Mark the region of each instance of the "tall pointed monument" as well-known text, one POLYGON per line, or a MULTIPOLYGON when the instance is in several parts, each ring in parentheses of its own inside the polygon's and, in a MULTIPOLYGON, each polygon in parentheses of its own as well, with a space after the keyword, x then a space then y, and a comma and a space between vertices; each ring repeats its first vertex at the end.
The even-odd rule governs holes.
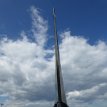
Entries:
POLYGON ((66 96, 65 95, 63 81, 61 69, 60 58, 59 47, 58 42, 58 38, 56 26, 56 19, 55 10, 53 7, 53 11, 54 25, 54 32, 55 46, 55 60, 56 74, 55 73, 56 81, 56 85, 57 99, 56 104, 55 102, 54 107, 68 107, 66 100, 66 96))

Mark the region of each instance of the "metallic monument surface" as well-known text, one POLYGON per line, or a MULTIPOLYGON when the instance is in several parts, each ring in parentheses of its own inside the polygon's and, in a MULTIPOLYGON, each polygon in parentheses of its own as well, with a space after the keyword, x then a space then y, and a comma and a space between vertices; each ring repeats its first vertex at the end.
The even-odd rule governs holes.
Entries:
POLYGON ((56 75, 55 73, 56 80, 56 84, 57 96, 57 100, 54 106, 55 107, 68 107, 67 104, 64 90, 63 81, 61 69, 60 58, 59 47, 58 42, 58 38, 56 26, 56 20, 55 9, 53 9, 53 13, 54 23, 54 32, 55 46, 55 62, 56 66, 55 64, 56 70, 56 75))

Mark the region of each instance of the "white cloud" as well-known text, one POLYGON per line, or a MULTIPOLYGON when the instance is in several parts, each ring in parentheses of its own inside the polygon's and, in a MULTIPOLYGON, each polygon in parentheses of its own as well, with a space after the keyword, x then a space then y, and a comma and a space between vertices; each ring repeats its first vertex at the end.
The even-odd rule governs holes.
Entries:
POLYGON ((44 46, 45 41, 46 43, 46 38, 48 27, 47 21, 43 19, 40 15, 40 12, 36 9, 34 8, 36 7, 31 7, 32 17, 33 22, 32 23, 32 29, 34 36, 36 39, 37 44, 42 45, 40 46, 44 46))
MULTIPOLYGON (((7 98, 5 102, 8 106, 19 107, 32 107, 37 106, 41 107, 48 106, 53 106, 54 102, 55 93, 54 89, 54 74, 55 70, 54 66, 54 57, 53 50, 45 49, 45 44, 47 41, 47 36, 49 36, 47 32, 48 28, 48 24, 46 20, 44 20, 39 11, 34 7, 31 8, 32 20, 32 35, 35 39, 35 41, 30 40, 27 36, 26 32, 22 32, 21 35, 22 39, 12 40, 8 38, 3 38, 0 42, 0 95, 3 96, 7 96, 7 98), (53 56, 48 58, 46 57, 51 54, 53 56)), ((60 34, 62 40, 60 44, 61 60, 63 74, 65 87, 67 94, 68 103, 73 106, 76 107, 89 107, 95 104, 100 101, 102 104, 102 107, 106 107, 103 104, 105 104, 105 100, 107 100, 107 76, 106 78, 107 70, 107 65, 106 67, 107 59, 107 44, 101 41, 94 45, 90 45, 86 39, 85 38, 71 35, 70 31, 66 31, 60 34)))

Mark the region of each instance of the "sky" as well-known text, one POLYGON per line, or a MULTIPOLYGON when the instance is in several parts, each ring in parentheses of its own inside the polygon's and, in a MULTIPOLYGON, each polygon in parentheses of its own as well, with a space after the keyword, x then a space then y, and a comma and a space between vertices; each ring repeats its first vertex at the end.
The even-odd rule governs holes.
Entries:
POLYGON ((52 107, 54 104, 56 99, 55 88, 55 61, 54 56, 53 19, 52 12, 53 6, 56 10, 57 22, 57 27, 59 39, 59 43, 61 62, 65 88, 67 100, 69 107, 106 107, 107 105, 107 49, 107 29, 107 13, 106 15, 107 7, 107 1, 105 0, 62 0, 24 0, 0 0, 0 103, 4 103, 4 107, 33 107, 37 106, 40 107, 52 107))

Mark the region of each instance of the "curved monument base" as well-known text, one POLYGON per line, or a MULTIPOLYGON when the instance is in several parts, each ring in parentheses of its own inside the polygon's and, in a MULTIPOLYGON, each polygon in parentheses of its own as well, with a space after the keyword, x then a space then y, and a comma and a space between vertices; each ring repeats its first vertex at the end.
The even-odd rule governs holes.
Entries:
POLYGON ((68 107, 68 105, 62 102, 56 102, 54 106, 55 107, 68 107))

